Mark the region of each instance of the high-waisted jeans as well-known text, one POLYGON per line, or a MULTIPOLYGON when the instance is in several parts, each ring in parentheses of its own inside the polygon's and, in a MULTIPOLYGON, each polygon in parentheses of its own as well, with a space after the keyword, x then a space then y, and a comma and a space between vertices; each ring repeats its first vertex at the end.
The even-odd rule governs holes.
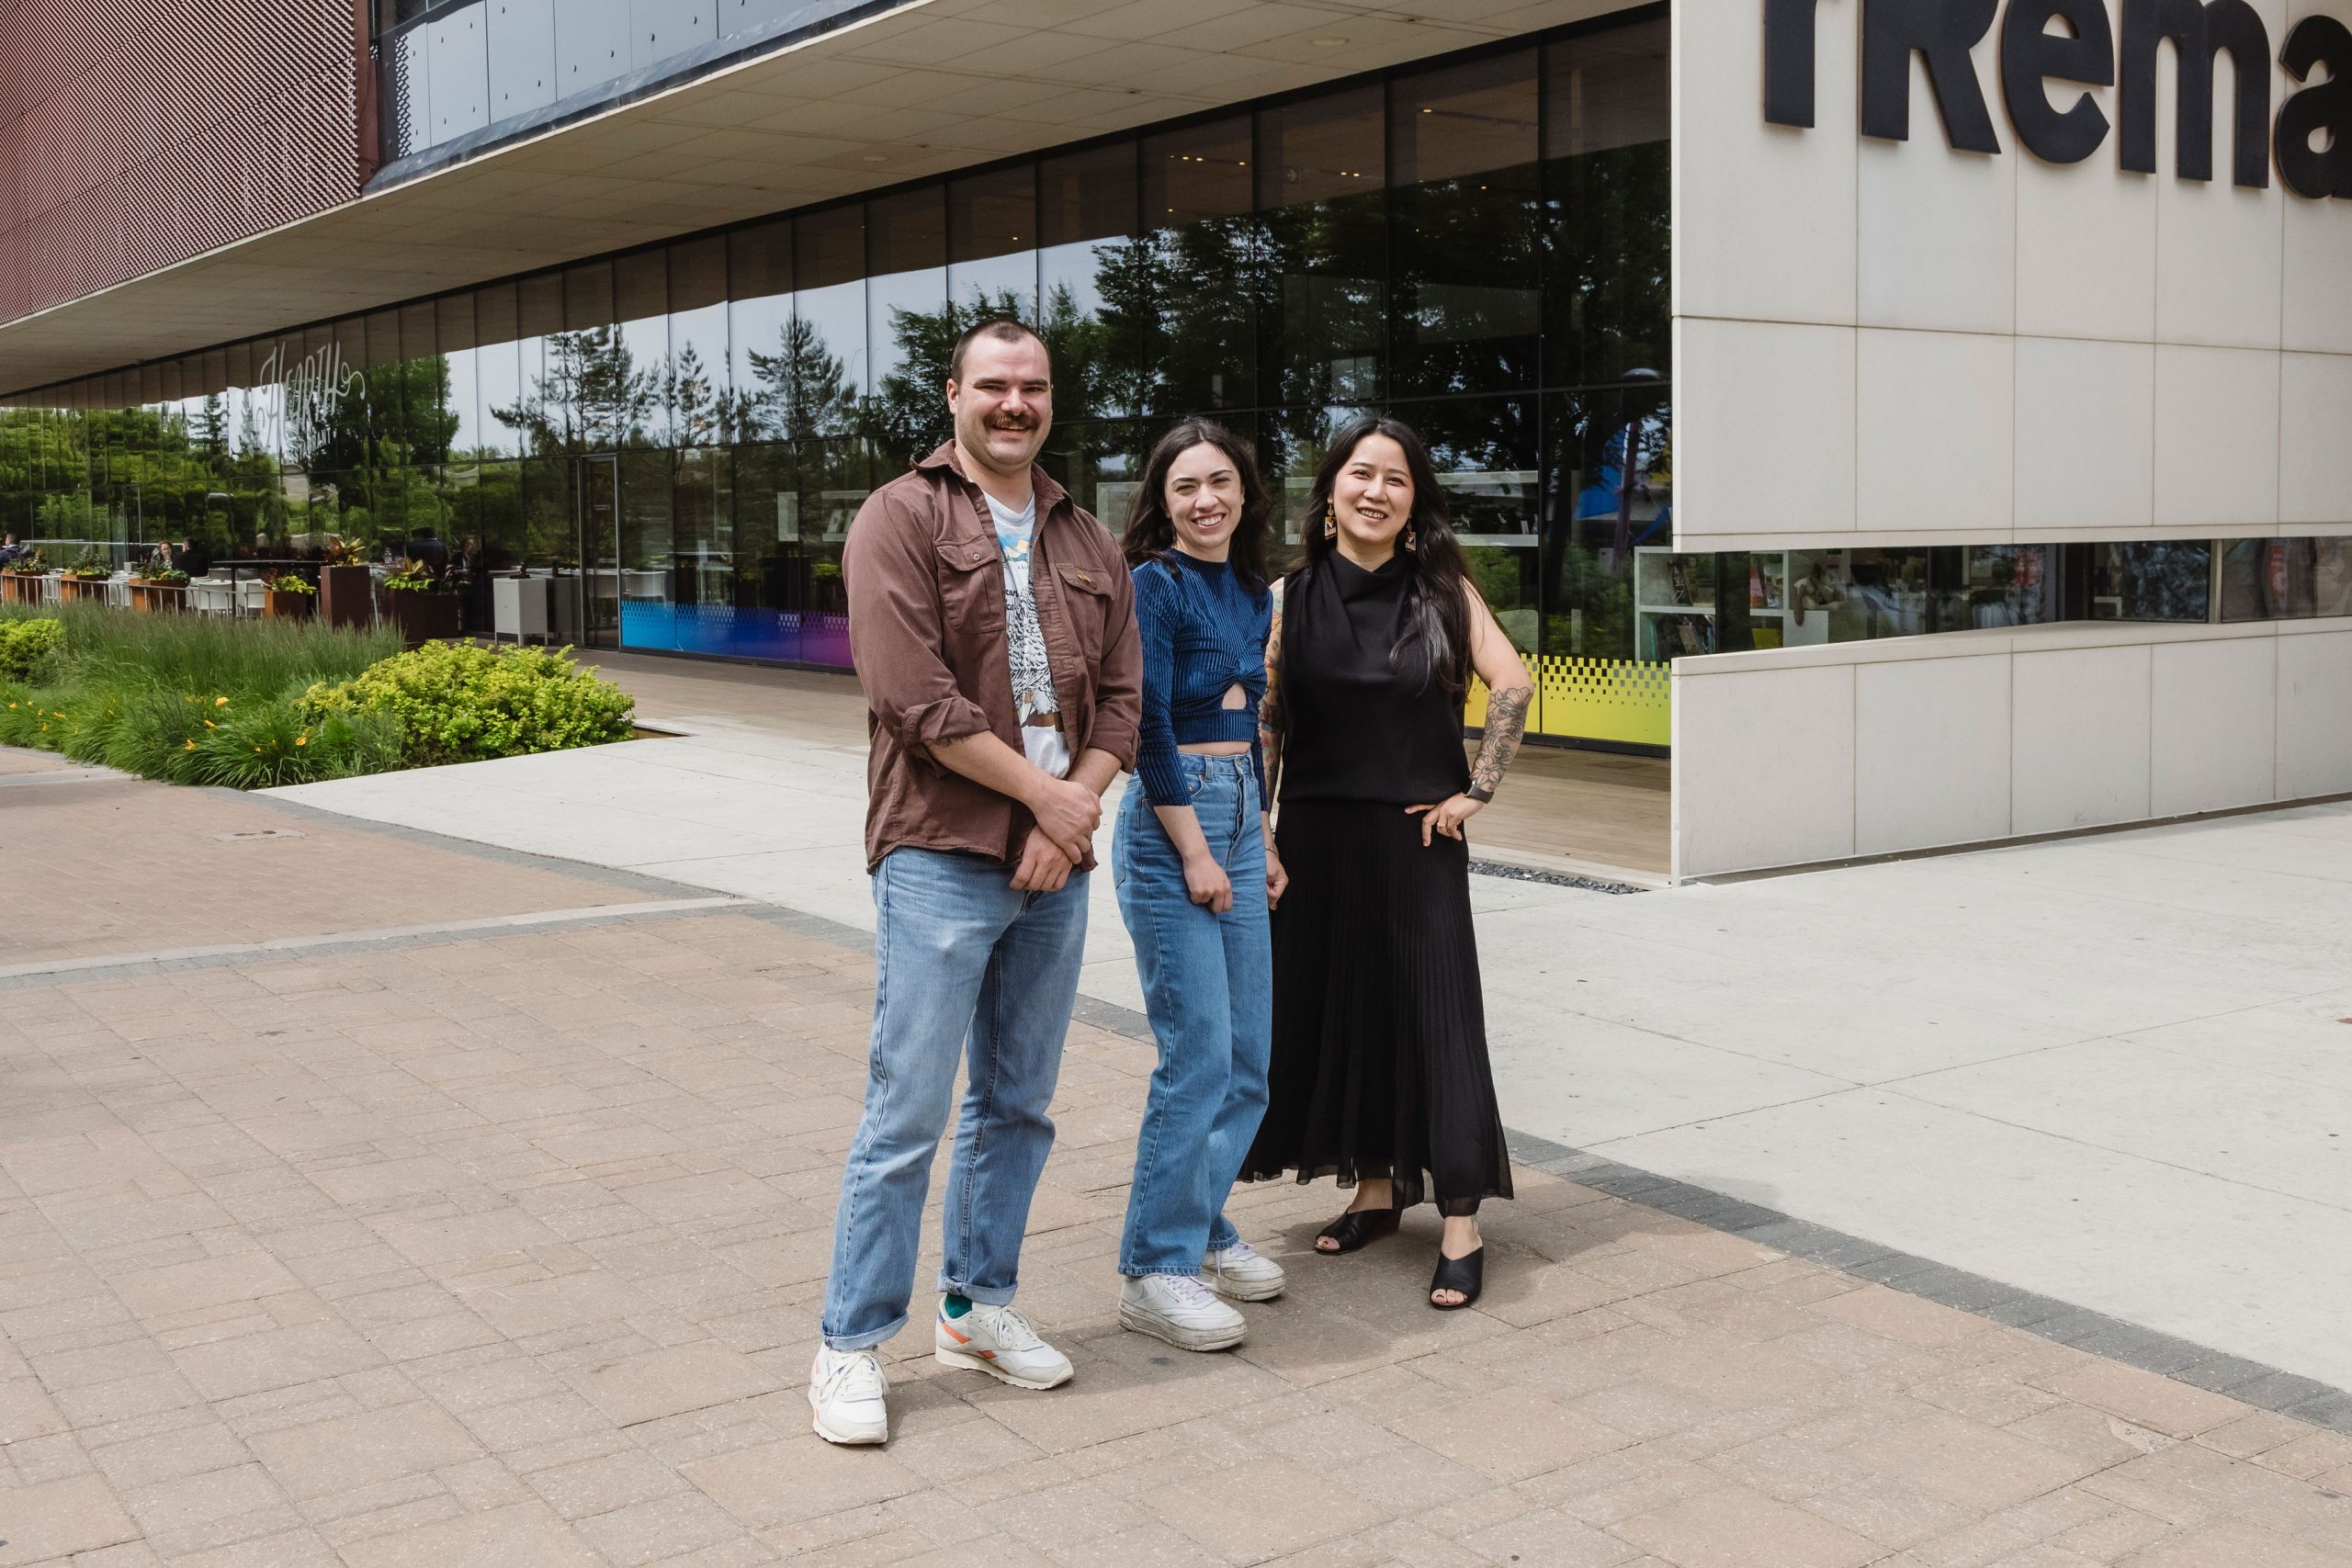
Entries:
POLYGON ((944 1255, 938 1288, 991 1305, 1012 1301, 1027 1214, 1055 1134, 1046 1111, 1054 1094, 1083 957, 1089 877, 1074 873, 1059 893, 1016 892, 1007 868, 976 857, 903 847, 890 852, 875 872, 876 986, 865 1110, 844 1170, 821 1328, 825 1344, 838 1350, 864 1348, 891 1337, 908 1320, 931 1165, 949 1112, 958 1060, 969 1066, 944 1197, 944 1255))
POLYGON ((1222 916, 1189 900, 1181 857, 1137 782, 1128 787, 1114 832, 1113 867, 1121 910, 1133 943, 1159 1058, 1148 1089, 1118 1269, 1123 1275, 1199 1274, 1206 1250, 1231 1247, 1239 1237, 1221 1211, 1265 1111, 1271 1030, 1271 955, 1259 787, 1249 757, 1183 756, 1181 761, 1204 836, 1232 883, 1232 908, 1222 916))

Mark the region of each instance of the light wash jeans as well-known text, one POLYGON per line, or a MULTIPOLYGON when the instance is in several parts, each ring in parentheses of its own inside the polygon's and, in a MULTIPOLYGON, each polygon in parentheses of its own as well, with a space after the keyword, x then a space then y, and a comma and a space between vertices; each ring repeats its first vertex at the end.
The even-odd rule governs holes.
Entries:
POLYGON ((1240 1238, 1221 1212, 1265 1111, 1271 1030, 1271 953, 1259 790, 1249 756, 1181 758, 1202 832, 1232 883, 1232 909, 1220 916, 1189 900, 1180 855, 1138 784, 1130 784, 1115 827, 1113 863, 1120 908, 1133 943, 1159 1059, 1149 1085, 1118 1268, 1123 1276, 1200 1273, 1205 1249, 1228 1247, 1240 1238))
POLYGON ((968 1076, 946 1183, 941 1289, 991 1305, 1012 1302, 1028 1211, 1055 1135, 1046 1111, 1053 1097, 1081 966, 1088 910, 1086 875, 1074 873, 1059 893, 1015 892, 1009 869, 977 857, 901 847, 888 854, 875 873, 876 984, 865 1107, 844 1170, 821 1328, 824 1343, 838 1350, 865 1348, 890 1338, 907 1323, 931 1166, 948 1116, 956 1070, 968 1040, 968 1076))

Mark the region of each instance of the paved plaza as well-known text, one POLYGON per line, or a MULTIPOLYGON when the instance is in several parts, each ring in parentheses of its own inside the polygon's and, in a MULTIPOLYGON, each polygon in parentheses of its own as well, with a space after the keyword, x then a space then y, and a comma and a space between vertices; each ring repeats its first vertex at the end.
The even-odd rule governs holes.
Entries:
MULTIPOLYGON (((0 825, 43 863, 9 862, 0 978, 0 1565, 418 1568, 778 1562, 1817 1565, 2352 1565, 2352 1448, 2297 1329, 2233 1394, 2189 1380, 2235 1364, 2215 1336, 2173 1377, 2130 1363, 2164 1339, 2057 1341, 2052 1320, 2000 1309, 2059 1250, 1981 1190, 2028 1188, 2041 1224, 2064 1235, 2078 1173, 1973 1167, 1931 1141, 1855 1196, 1848 1123, 1791 1138, 1747 1078, 1679 1063, 1665 1017, 1630 1020, 1648 1055, 1601 1033, 1602 1003, 1537 1009, 1534 976, 1632 995, 1615 953, 1676 946, 1657 926, 1680 899, 1730 940, 1809 943, 1789 981, 1814 1016, 1774 1020, 1747 956, 1723 944, 1660 1009, 1750 987, 1752 1034, 1710 1050, 1767 1066, 1810 1037, 1859 1052, 1898 931, 1871 936, 1809 879, 1633 896, 1477 878, 1507 1115, 1520 1133, 1519 1201, 1490 1212, 1490 1290, 1475 1310, 1441 1316, 1421 1305, 1434 1222, 1344 1261, 1311 1256, 1311 1234, 1339 1205, 1329 1186, 1245 1188, 1236 1217, 1295 1281, 1235 1354, 1193 1358, 1118 1330, 1113 1260, 1150 1054, 1103 921, 1054 1110, 1059 1136, 1034 1215, 1021 1303, 1079 1367, 1069 1388, 1033 1395, 935 1367, 919 1329, 891 1347, 897 1438, 886 1451, 832 1450, 808 1433, 804 1387, 838 1172, 862 1093, 870 986, 861 872, 834 819, 855 800, 856 748, 704 723, 694 737, 254 797, 146 784, 18 753, 0 754, 0 825), (1713 1144, 1678 1166, 1657 1103, 1623 1098, 1649 1062, 1653 1095, 1763 1148, 1751 1168, 1713 1144), (1541 919, 1594 934, 1539 963, 1514 948, 1541 919), (1984 1234, 1903 1224, 1912 1183, 1984 1234), (1995 1293, 1948 1305, 1890 1253, 1995 1293)), ((2325 970, 2324 932, 2346 925, 2316 886, 2270 970, 2176 973, 2156 954, 2036 1004, 2086 1027, 2096 1007, 2176 1010, 2199 985, 2277 987, 2325 970)), ((1837 874, 1979 879, 1991 924, 2033 915, 2014 943, 2064 955, 2063 911, 2001 894, 2001 856, 1837 874)), ((2181 1250, 2181 1310, 2229 1327, 2245 1280, 2213 1266, 2214 1222, 2191 1212, 2157 1238, 2181 1250)), ((2284 858, 2323 882, 2334 818, 2238 823, 2322 840, 2284 858)), ((2125 1145, 2128 1074, 2078 1143, 2125 1145)), ((1968 929, 1947 881, 1890 893, 1938 901, 1939 941, 1968 929)), ((2237 1034, 2279 1077, 2291 1021, 2237 1034)), ((1905 1079, 1936 1068, 1926 1044, 1902 1034, 1883 1043, 1905 1079)), ((2128 1281, 2143 1244, 2121 1235, 2096 1278, 2128 1281)), ((1838 1100, 1919 1096, 1860 1084, 1812 1097, 1836 1117, 1838 1100)), ((2160 917, 2232 940, 2245 931, 2209 910, 2160 917)), ((2240 1212, 2280 1226, 2277 1174, 2240 1212)), ((2336 1267, 2308 1229, 2307 1267, 2336 1267)))

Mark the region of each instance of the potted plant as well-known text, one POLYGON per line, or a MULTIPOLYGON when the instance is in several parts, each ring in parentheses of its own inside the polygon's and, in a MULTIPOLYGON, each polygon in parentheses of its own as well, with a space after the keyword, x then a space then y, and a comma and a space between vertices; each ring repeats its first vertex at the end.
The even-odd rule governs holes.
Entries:
POLYGON ((369 570, 358 547, 337 537, 330 539, 318 580, 319 613, 328 625, 358 628, 372 625, 375 614, 369 570))
POLYGON ((104 584, 111 573, 111 566, 99 555, 96 545, 86 546, 74 563, 63 570, 60 580, 60 598, 63 603, 81 599, 101 602, 104 596, 104 584))
POLYGON ((40 597, 39 584, 49 570, 40 551, 33 547, 0 568, 0 603, 37 603, 40 597))
POLYGON ((269 581, 263 594, 263 611, 266 618, 307 619, 313 614, 318 592, 316 588, 300 576, 289 573, 277 577, 269 581))
POLYGON ((431 640, 455 640, 460 636, 460 604, 456 595, 447 592, 424 563, 413 560, 384 581, 382 604, 385 615, 399 627, 405 648, 415 649, 431 640))
POLYGON ((186 608, 188 575, 185 570, 164 564, 149 563, 129 581, 131 608, 143 612, 175 611, 186 608))

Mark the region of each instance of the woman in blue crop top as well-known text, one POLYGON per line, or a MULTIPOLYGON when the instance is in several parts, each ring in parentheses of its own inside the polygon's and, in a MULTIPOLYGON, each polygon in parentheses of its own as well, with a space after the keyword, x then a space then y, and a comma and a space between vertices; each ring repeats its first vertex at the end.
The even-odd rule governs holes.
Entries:
POLYGON ((1265 558, 1269 497, 1248 446, 1223 427, 1197 419, 1177 425, 1151 453, 1123 542, 1133 570, 1143 660, 1142 723, 1136 766, 1116 821, 1112 865, 1121 910, 1132 940, 1159 1054, 1142 1124, 1120 1258, 1122 1325, 1191 1350, 1217 1350, 1240 1343, 1247 1326, 1229 1301, 1268 1301, 1284 1288, 1283 1269, 1245 1244, 1221 1211, 1264 1112, 1271 1027, 1270 911, 1285 882, 1268 834, 1256 728, 1272 612, 1265 558))

